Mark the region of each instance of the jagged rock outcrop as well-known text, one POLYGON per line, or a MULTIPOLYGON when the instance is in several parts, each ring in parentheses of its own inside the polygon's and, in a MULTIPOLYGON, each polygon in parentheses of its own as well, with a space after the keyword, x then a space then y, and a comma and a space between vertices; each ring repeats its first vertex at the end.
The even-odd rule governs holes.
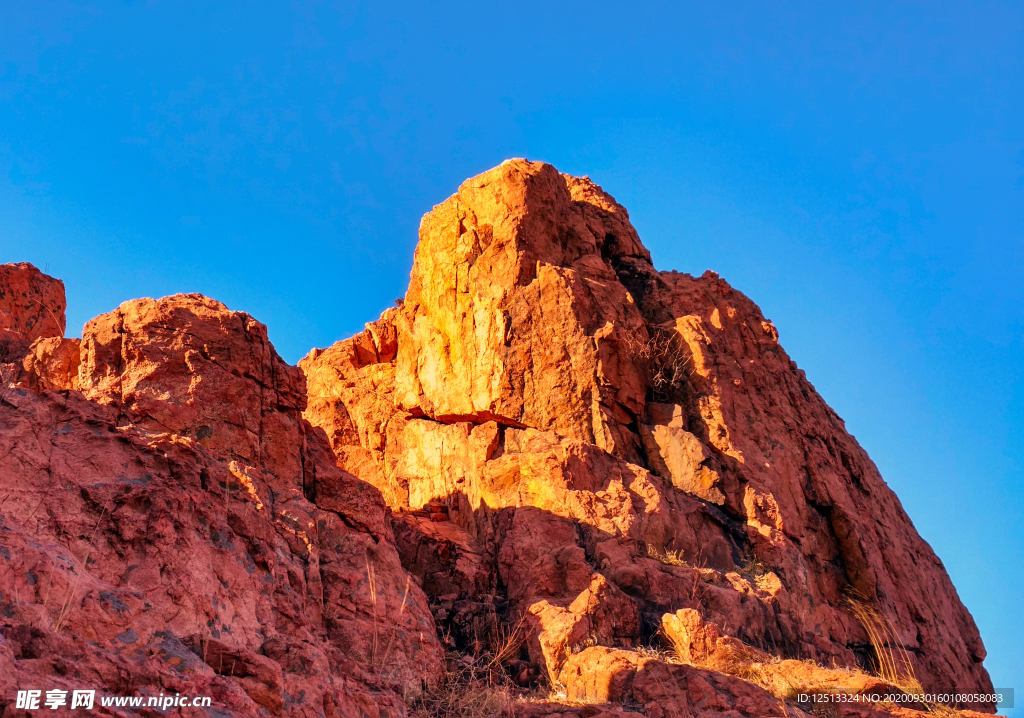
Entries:
POLYGON ((396 369, 396 403, 402 410, 448 423, 461 419, 494 420, 503 425, 548 430, 595 445, 626 458, 636 457, 636 435, 622 429, 642 408, 644 386, 639 372, 626 355, 626 337, 646 340, 646 324, 606 257, 650 258, 620 207, 599 198, 588 183, 568 182, 550 165, 511 162, 464 183, 459 192, 424 218, 404 310, 396 315, 399 336, 396 369))
POLYGON ((44 274, 30 263, 0 264, 0 385, 15 383, 37 390, 51 389, 56 390, 76 388, 79 358, 79 342, 75 339, 65 339, 66 319, 66 300, 63 282, 44 274))
POLYGON ((575 659, 587 644, 622 651, 661 640, 661 616, 691 608, 728 637, 772 656, 867 669, 877 668, 875 650, 854 606, 864 606, 893 630, 880 649, 909 657, 899 677, 915 676, 927 690, 984 693, 991 689, 979 633, 936 556, 921 538, 873 464, 781 347, 776 329, 752 302, 710 271, 701 277, 655 270, 624 209, 588 179, 568 177, 541 163, 513 160, 469 181, 423 219, 408 296, 362 333, 302 360, 310 399, 305 418, 327 431, 339 465, 379 487, 404 524, 398 547, 414 574, 451 594, 432 597, 436 618, 465 647, 484 623, 466 618, 467 605, 481 616, 496 611, 528 632, 523 648, 554 683, 571 664, 584 684, 591 663, 575 659), (429 525, 440 520, 459 528, 441 537, 429 525))
MULTIPOLYGON (((423 219, 408 295, 362 332, 289 366, 275 352, 262 323, 198 294, 135 300, 86 324, 81 340, 63 338, 64 287, 29 265, 0 266, 0 524, 0 716, 22 716, 11 702, 15 690, 44 681, 51 688, 96 688, 107 694, 171 692, 212 696, 219 715, 403 716, 436 704, 467 669, 547 696, 515 705, 515 716, 572 718, 807 715, 815 706, 794 700, 800 689, 865 694, 923 689, 944 693, 990 693, 980 635, 943 569, 861 448, 779 345, 776 329, 752 302, 710 271, 699 277, 655 270, 625 210, 589 179, 569 177, 542 163, 513 160, 470 180, 423 219)), ((841 715, 921 717, 920 708, 856 704, 838 705, 841 715)))
POLYGON ((404 716, 406 699, 435 683, 443 669, 441 649, 424 594, 401 567, 383 500, 378 490, 337 468, 325 437, 301 418, 305 397, 303 374, 278 358, 261 323, 201 296, 180 295, 159 300, 135 300, 87 324, 82 341, 80 391, 8 389, 0 402, 0 702, 14 716, 14 691, 43 684, 49 688, 98 688, 101 694, 170 693, 211 696, 219 715, 404 716))

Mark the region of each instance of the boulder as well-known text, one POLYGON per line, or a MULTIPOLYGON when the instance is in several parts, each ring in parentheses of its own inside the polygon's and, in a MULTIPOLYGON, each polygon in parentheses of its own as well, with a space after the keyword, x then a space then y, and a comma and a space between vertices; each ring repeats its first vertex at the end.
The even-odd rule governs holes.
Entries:
POLYGON ((80 340, 57 337, 39 338, 33 342, 23 360, 19 379, 21 384, 37 392, 48 390, 59 391, 79 389, 79 368, 81 361, 80 340))
POLYGON ((0 363, 21 358, 13 355, 4 356, 8 343, 17 344, 19 348, 26 348, 38 338, 63 337, 66 327, 66 302, 63 282, 44 274, 30 263, 0 264, 0 340, 6 344, 0 347, 0 363))

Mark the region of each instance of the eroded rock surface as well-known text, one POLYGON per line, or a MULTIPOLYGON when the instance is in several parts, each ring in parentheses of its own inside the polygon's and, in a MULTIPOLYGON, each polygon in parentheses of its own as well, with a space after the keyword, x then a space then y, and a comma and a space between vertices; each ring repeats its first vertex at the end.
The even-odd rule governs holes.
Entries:
MULTIPOLYGON (((14 690, 44 680, 53 688, 94 687, 108 694, 160 691, 212 696, 219 715, 402 716, 436 702, 462 665, 548 698, 515 703, 515 716, 575 718, 804 715, 815 707, 795 701, 794 686, 859 694, 922 688, 941 693, 990 693, 981 638, 942 567, 863 451, 779 345, 777 331, 754 304, 711 271, 700 277, 655 270, 625 210, 589 179, 564 176, 548 165, 514 159, 469 181, 423 219, 408 295, 360 333, 289 366, 276 354, 262 323, 200 295, 133 300, 87 324, 81 340, 63 338, 63 287, 27 265, 4 266, 0 332, 8 347, 0 400, 0 716, 15 717, 14 690), (51 327, 27 297, 58 308, 51 327)), ((923 707, 841 705, 839 715, 919 717, 923 707)))
POLYGON ((63 282, 44 274, 30 263, 0 264, 0 385, 6 386, 12 383, 35 388, 71 388, 71 382, 77 382, 78 349, 71 346, 74 340, 64 340, 66 301, 63 282))
POLYGON ((45 682, 49 688, 98 688, 102 693, 132 695, 136 690, 211 696, 221 715, 405 715, 405 700, 435 683, 443 668, 441 650, 424 594, 401 567, 382 496, 372 486, 337 468, 326 437, 301 418, 305 402, 303 375, 277 357, 261 323, 201 296, 132 301, 88 324, 82 342, 81 387, 85 392, 11 389, 0 405, 0 628, 0 699, 6 704, 17 690, 45 682))
MULTIPOLYGON (((985 693, 991 688, 978 631, 937 558, 920 536, 873 464, 781 347, 776 329, 752 302, 710 271, 701 277, 655 270, 623 208, 588 179, 568 177, 541 163, 513 160, 469 181, 423 219, 408 296, 361 334, 302 360, 310 401, 305 416, 329 434, 339 465, 380 488, 394 511, 418 515, 404 520, 403 561, 425 585, 461 588, 463 601, 487 606, 526 632, 523 651, 555 683, 571 664, 578 686, 608 673, 595 662, 575 658, 597 647, 620 652, 665 643, 661 616, 687 609, 730 639, 770 657, 877 671, 877 653, 853 606, 864 606, 893 630, 883 648, 909 657, 901 679, 913 674, 927 690, 985 693), (472 580, 463 569, 423 557, 473 556, 472 580), (427 525, 446 520, 459 528, 442 538, 427 525)), ((451 615, 452 597, 432 596, 436 615, 451 615)))

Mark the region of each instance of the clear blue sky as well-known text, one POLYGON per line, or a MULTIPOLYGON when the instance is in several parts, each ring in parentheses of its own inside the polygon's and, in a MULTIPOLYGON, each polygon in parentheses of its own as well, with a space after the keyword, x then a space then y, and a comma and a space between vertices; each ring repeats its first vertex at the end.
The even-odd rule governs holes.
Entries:
POLYGON ((420 216, 453 192, 462 180, 515 155, 545 160, 570 173, 590 175, 627 206, 658 267, 697 273, 711 267, 756 301, 778 326, 784 345, 870 453, 922 533, 941 557, 983 633, 994 683, 1024 691, 1024 519, 1024 7, 1021 3, 863 2, 717 3, 313 3, 225 2, 31 3, 0 0, 0 261, 31 261, 67 282, 70 332, 129 298, 198 290, 259 318, 288 362, 360 329, 405 291, 420 216))

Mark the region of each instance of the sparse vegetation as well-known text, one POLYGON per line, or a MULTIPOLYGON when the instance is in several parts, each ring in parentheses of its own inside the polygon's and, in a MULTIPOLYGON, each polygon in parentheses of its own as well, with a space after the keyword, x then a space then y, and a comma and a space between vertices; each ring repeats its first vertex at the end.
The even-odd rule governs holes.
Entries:
MULTIPOLYGON (((813 674, 825 670, 853 675, 859 671, 843 667, 825 668, 812 661, 785 660, 751 647, 734 645, 728 650, 717 650, 693 662, 681 661, 679 649, 665 652, 649 649, 642 651, 642 655, 673 663, 685 663, 700 668, 736 677, 759 686, 781 700, 795 700, 801 694, 843 693, 842 685, 833 678, 824 679, 813 674)), ((827 706, 823 704, 814 706, 817 711, 827 706)))
POLYGON ((908 693, 924 693, 920 683, 916 678, 909 654, 898 637, 894 626, 884 613, 867 602, 851 595, 847 601, 855 615, 866 631, 876 658, 877 676, 908 693))
POLYGON ((41 307, 46 311, 57 327, 60 333, 60 338, 63 339, 65 335, 65 331, 61 324, 61 323, 57 316, 52 309, 41 302, 41 301, 33 299, 29 299, 30 302, 41 307))
POLYGON ((514 684, 500 665, 494 665, 493 657, 483 656, 477 658, 455 654, 449 656, 448 668, 437 687, 410 702, 410 714, 418 718, 486 718, 490 716, 510 715, 515 695, 514 684))
MULTIPOLYGON (((665 651, 654 648, 642 648, 637 651, 640 655, 672 663, 680 663, 740 678, 763 688, 779 699, 793 701, 801 694, 840 694, 849 691, 842 676, 869 675, 861 669, 835 665, 828 667, 806 660, 785 659, 764 652, 736 641, 725 644, 720 642, 709 650, 697 653, 682 646, 673 646, 674 650, 665 651), (683 655, 693 656, 692 660, 682 660, 683 655)), ((881 610, 858 598, 849 598, 848 603, 864 627, 876 656, 875 676, 906 694, 921 694, 926 693, 915 675, 909 653, 899 641, 893 624, 881 610)), ((929 713, 950 718, 961 715, 961 711, 945 705, 928 703, 924 706, 929 713)), ((741 565, 741 574, 757 576, 758 562, 750 560, 741 565)), ((816 704, 808 708, 818 716, 830 715, 831 704, 816 704)))
POLYGON ((54 625, 54 632, 60 634, 66 624, 73 606, 73 602, 77 594, 81 578, 76 575, 75 579, 69 582, 68 589, 63 602, 57 619, 54 625))
MULTIPOLYGON (((899 639, 894 626, 887 616, 878 608, 856 596, 848 596, 847 602, 866 631, 876 658, 876 667, 878 676, 908 694, 924 694, 925 692, 915 673, 909 653, 899 639)), ((935 703, 925 703, 928 712, 939 715, 958 715, 959 711, 946 705, 935 703)))
POLYGON ((491 658, 487 666, 492 669, 503 665, 508 661, 517 657, 523 644, 526 639, 525 614, 510 628, 504 623, 500 623, 491 643, 491 658))
POLYGON ((771 587, 771 581, 772 569, 755 556, 752 552, 748 551, 743 557, 740 564, 736 569, 738 574, 762 591, 768 591, 771 587))
POLYGON ((770 568, 756 557, 753 553, 748 551, 743 557, 740 564, 736 569, 739 574, 753 583, 756 583, 757 579, 764 577, 770 572, 770 568))
POLYGON ((10 397, 13 390, 14 384, 17 379, 17 369, 16 365, 4 363, 0 363, 0 401, 7 402, 10 397))
POLYGON ((679 401, 687 382, 694 372, 685 344, 679 334, 673 329, 655 326, 650 326, 646 338, 630 332, 625 335, 624 342, 628 355, 644 375, 652 400, 659 402, 675 403, 679 401))
POLYGON ((682 552, 667 549, 663 552, 659 552, 657 548, 649 544, 647 550, 648 556, 666 565, 675 566, 686 567, 690 566, 683 557, 682 552))

